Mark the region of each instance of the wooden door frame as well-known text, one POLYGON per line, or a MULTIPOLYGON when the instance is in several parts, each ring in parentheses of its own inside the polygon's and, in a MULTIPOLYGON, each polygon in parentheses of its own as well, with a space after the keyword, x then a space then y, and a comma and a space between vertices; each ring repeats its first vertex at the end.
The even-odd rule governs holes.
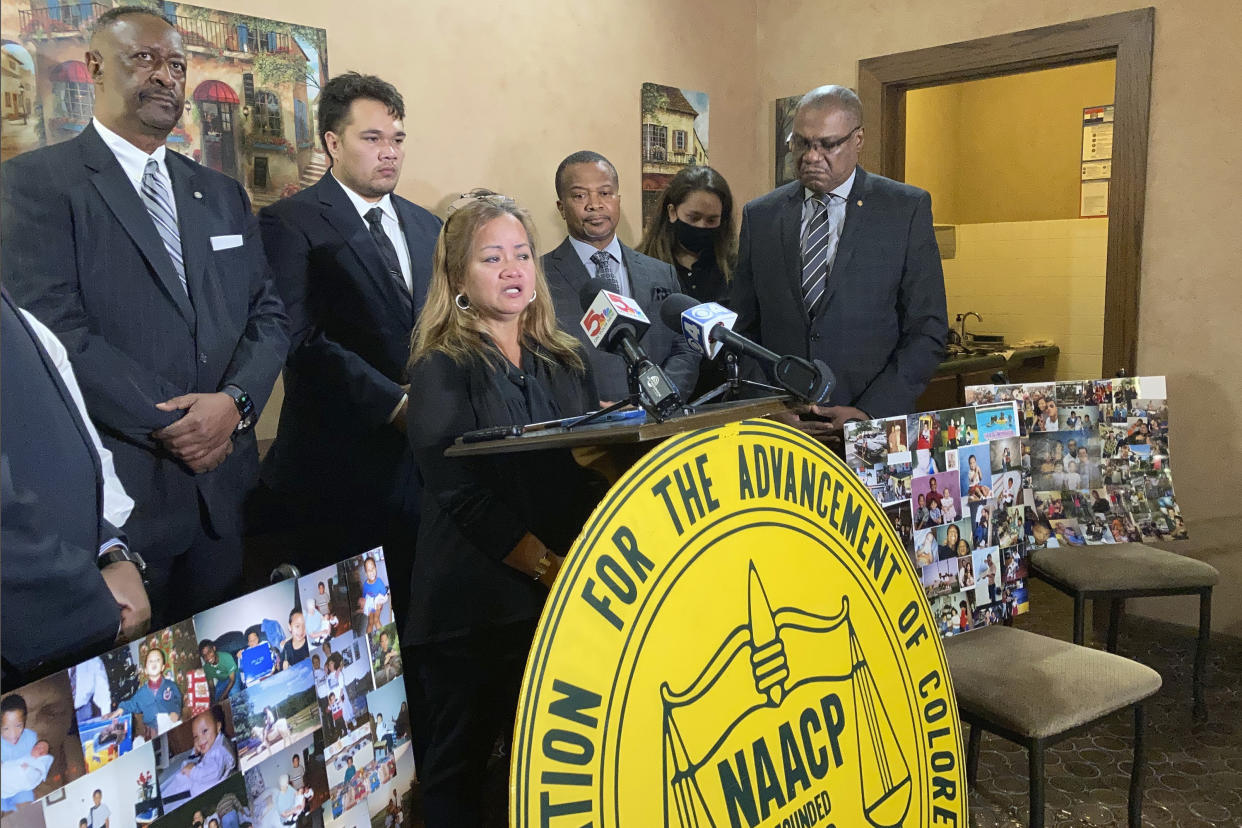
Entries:
POLYGON ((1114 146, 1110 186, 1103 343, 1102 376, 1110 376, 1122 369, 1135 373, 1154 28, 1154 8, 1146 8, 1023 31, 861 60, 859 64, 858 92, 869 117, 867 140, 861 153, 864 167, 902 181, 905 167, 905 93, 911 89, 1108 59, 1116 59, 1114 146))

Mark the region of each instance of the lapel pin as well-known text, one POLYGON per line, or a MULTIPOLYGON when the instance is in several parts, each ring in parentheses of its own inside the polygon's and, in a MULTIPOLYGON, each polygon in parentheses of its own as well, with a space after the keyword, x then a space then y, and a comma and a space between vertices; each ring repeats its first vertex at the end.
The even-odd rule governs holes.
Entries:
POLYGON ((196 199, 202 199, 202 193, 199 191, 195 191, 192 196, 196 199))
POLYGON ((857 200, 856 204, 861 207, 863 205, 863 201, 860 199, 861 200, 857 200))

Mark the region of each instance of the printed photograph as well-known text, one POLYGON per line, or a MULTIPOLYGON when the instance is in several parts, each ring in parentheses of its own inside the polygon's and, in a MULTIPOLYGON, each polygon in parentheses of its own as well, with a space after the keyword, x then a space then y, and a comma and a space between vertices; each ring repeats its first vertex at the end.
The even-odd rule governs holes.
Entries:
POLYGON ((237 749, 238 760, 243 771, 312 734, 320 725, 320 712, 317 704, 313 672, 309 663, 304 661, 259 683, 246 688, 229 701, 230 723, 237 749))
POLYGON ((1101 422, 1101 415, 1099 407, 1095 405, 1070 405, 1063 403, 1058 407, 1059 425, 1059 431, 1094 431, 1101 422))
POLYGON ((187 722, 160 736, 155 745, 156 770, 159 782, 158 789, 162 810, 166 814, 221 783, 229 776, 238 772, 238 762, 233 740, 234 735, 226 726, 226 717, 222 706, 216 705, 196 714, 187 722))
MULTIPOLYGON (((147 635, 123 648, 128 650, 132 669, 119 671, 114 677, 112 692, 113 709, 107 717, 113 720, 131 716, 133 736, 149 741, 173 728, 210 705, 210 693, 202 667, 193 624, 188 620, 147 635)), ((112 664, 125 663, 112 660, 112 664)))
POLYGON ((912 517, 909 501, 905 500, 883 508, 907 552, 912 554, 914 547, 914 539, 912 517))
POLYGON ((329 789, 326 772, 322 759, 314 749, 314 737, 308 737, 287 749, 268 758, 245 773, 246 785, 255 828, 286 828, 293 825, 308 824, 327 798, 329 789))
POLYGON ((914 477, 911 486, 911 493, 913 505, 913 520, 915 529, 925 528, 952 522, 961 516, 960 503, 959 476, 956 471, 947 471, 925 477, 914 477))
POLYGON ((709 166, 709 130, 710 112, 708 93, 655 83, 643 83, 641 90, 641 177, 643 226, 647 227, 659 202, 660 196, 677 173, 688 166, 709 166))
POLYGON ((76 720, 69 678, 66 672, 59 672, 0 696, 0 780, 3 790, 0 812, 7 814, 68 784, 84 775, 86 768, 76 720))
POLYGON ((403 671, 403 667, 398 638, 396 624, 390 624, 373 632, 369 640, 374 684, 378 688, 401 676, 403 671))
POLYGON ((303 576, 298 581, 298 592, 305 623, 305 630, 311 647, 320 647, 332 636, 346 634, 352 630, 351 621, 352 613, 348 582, 343 576, 339 565, 335 564, 303 576))
POLYGON ((1019 427, 1017 421, 1017 405, 1012 402, 1002 402, 976 408, 976 418, 978 429, 978 438, 979 442, 1017 437, 1019 433, 1019 427))
POLYGON ((244 828, 254 823, 250 809, 244 775, 235 773, 210 790, 189 800, 183 805, 152 824, 152 828, 244 828))
POLYGON ((1022 546, 1018 545, 1001 551, 1004 564, 1003 579, 1005 584, 1012 584, 1026 578, 1028 574, 1028 570, 1026 554, 1022 546))
MULTIPOLYGON (((242 689, 252 687, 282 671, 285 659, 284 646, 291 640, 290 619, 297 608, 296 582, 287 579, 198 614, 194 619, 200 653, 210 644, 218 654, 228 654, 236 667, 234 685, 239 682, 242 689)), ((235 697, 220 693, 220 679, 216 678, 216 698, 235 697)), ((224 674, 227 664, 212 670, 214 675, 224 674)))
POLYGON ((1018 437, 1013 437, 988 441, 990 467, 993 474, 998 474, 1013 471, 1020 471, 1023 466, 1023 452, 1021 442, 1018 437))
POLYGON ((991 447, 986 443, 958 449, 959 491, 966 492, 967 503, 985 501, 992 497, 991 447))
POLYGON ((161 815, 157 790, 153 746, 148 743, 134 749, 91 774, 76 779, 61 790, 51 793, 43 802, 44 816, 49 827, 75 828, 85 819, 87 826, 107 826, 111 828, 135 828, 139 825, 149 825, 161 815))
POLYGON ((339 565, 342 574, 348 585, 352 612, 352 624, 355 634, 368 635, 393 622, 393 609, 391 605, 387 572, 382 550, 378 548, 346 560, 339 565))
POLYGON ((368 802, 372 827, 381 826, 388 828, 410 822, 416 778, 413 752, 407 749, 392 755, 378 757, 369 769, 368 780, 368 802))
POLYGON ((776 99, 774 103, 774 131, 773 135, 774 157, 774 187, 779 187, 794 180, 798 177, 795 160, 789 148, 789 139, 792 134, 794 114, 801 95, 794 95, 776 99))
POLYGON ((976 598, 978 604, 993 604, 1001 598, 1003 586, 1002 560, 1001 551, 998 547, 986 547, 974 551, 970 559, 969 565, 973 567, 975 584, 977 593, 976 598))
POLYGON ((331 654, 325 660, 324 677, 315 684, 322 717, 327 754, 332 755, 343 746, 338 742, 349 737, 361 726, 369 726, 366 696, 374 688, 369 649, 365 638, 357 637, 352 647, 331 654))

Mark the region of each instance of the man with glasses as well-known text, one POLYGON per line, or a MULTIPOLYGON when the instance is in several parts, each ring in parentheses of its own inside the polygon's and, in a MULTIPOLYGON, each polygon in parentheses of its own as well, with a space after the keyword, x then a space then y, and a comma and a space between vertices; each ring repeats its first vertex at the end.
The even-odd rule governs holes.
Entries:
POLYGON ((285 395, 276 439, 262 466, 262 480, 289 510, 294 523, 305 527, 297 545, 302 557, 294 561, 306 571, 385 545, 396 619, 408 610, 409 576, 419 517, 417 473, 404 429, 409 388, 406 373, 412 328, 426 298, 440 223, 429 211, 395 194, 405 153, 404 102, 396 87, 380 78, 351 72, 331 78, 320 91, 317 124, 331 167, 315 185, 262 209, 260 216, 264 246, 289 315, 292 346, 284 371, 285 395))
MULTIPOLYGON (((582 342, 603 402, 622 400, 629 394, 626 365, 622 357, 594 348, 578 323, 582 316, 579 292, 591 278, 599 278, 613 285, 612 290, 635 300, 651 320, 658 320, 663 299, 679 290, 679 283, 672 265, 647 256, 621 244, 615 233, 620 216, 619 180, 615 167, 603 156, 593 151, 579 151, 563 159, 556 172, 557 208, 565 222, 568 235, 561 245, 541 258, 556 310, 558 324, 582 342)), ((646 331, 640 341, 650 359, 661 366, 687 402, 698 377, 698 357, 683 338, 657 322, 646 331)))
POLYGON ((838 438, 845 421, 889 416, 915 411, 915 402, 940 362, 948 333, 942 268, 933 230, 930 197, 928 192, 866 172, 857 164, 864 137, 861 102, 851 89, 826 85, 808 92, 798 104, 789 141, 799 179, 747 204, 743 212, 738 261, 732 291, 733 309, 738 312, 737 330, 775 352, 821 359, 833 369, 837 383, 826 406, 809 406, 791 422, 819 439, 838 438))

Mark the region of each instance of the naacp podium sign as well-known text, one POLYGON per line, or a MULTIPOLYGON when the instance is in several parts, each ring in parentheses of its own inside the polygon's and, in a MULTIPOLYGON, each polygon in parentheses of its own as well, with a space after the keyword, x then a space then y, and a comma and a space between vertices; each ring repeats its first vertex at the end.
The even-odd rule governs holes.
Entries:
POLYGON ((942 647, 910 560, 880 507, 846 464, 797 431, 769 421, 747 421, 681 435, 661 444, 623 476, 593 514, 562 570, 540 623, 527 667, 514 738, 510 822, 517 826, 677 826, 893 828, 897 826, 966 825, 966 792, 957 712, 942 647))

